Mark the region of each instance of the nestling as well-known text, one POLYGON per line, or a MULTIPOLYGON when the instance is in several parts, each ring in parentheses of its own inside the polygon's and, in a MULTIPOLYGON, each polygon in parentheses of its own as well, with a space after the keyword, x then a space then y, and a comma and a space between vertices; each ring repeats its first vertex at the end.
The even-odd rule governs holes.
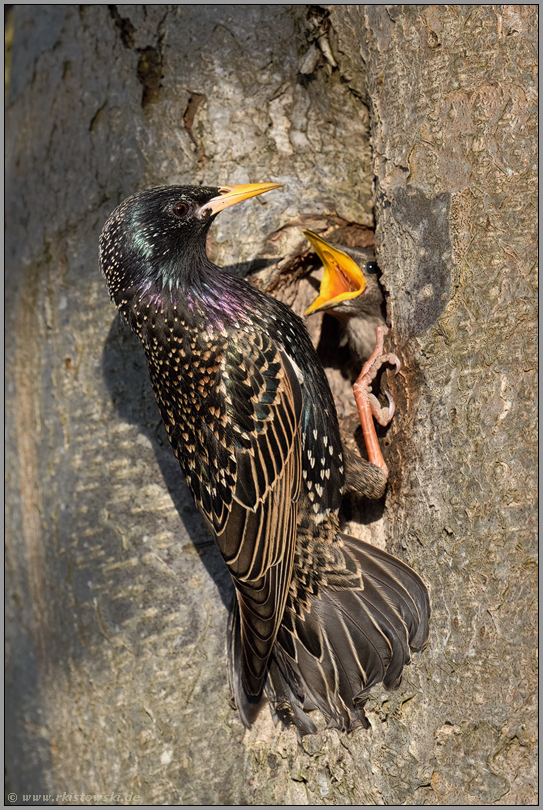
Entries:
POLYGON ((382 455, 376 433, 373 417, 384 427, 391 421, 395 411, 394 399, 385 391, 389 403, 387 407, 382 407, 371 389, 372 383, 382 365, 387 362, 396 366, 396 373, 400 367, 400 359, 394 353, 384 353, 383 340, 388 331, 385 318, 384 298, 377 276, 378 268, 371 251, 332 245, 312 231, 305 229, 304 233, 312 244, 324 267, 324 275, 321 283, 319 295, 307 310, 306 316, 318 311, 327 310, 339 320, 355 360, 364 364, 353 387, 353 392, 357 406, 369 460, 388 477, 388 470, 382 455))
POLYGON ((369 358, 375 348, 376 328, 385 323, 384 297, 378 279, 378 268, 372 249, 354 248, 330 244, 319 235, 309 230, 302 231, 314 248, 324 267, 324 274, 320 288, 319 295, 307 310, 306 316, 321 311, 329 312, 339 320, 344 330, 344 338, 348 343, 355 360, 361 364, 369 358))

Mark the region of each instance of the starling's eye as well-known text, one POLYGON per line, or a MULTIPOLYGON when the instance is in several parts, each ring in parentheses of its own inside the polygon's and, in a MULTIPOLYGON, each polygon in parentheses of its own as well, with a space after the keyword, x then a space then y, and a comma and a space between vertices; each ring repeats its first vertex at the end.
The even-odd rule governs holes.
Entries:
POLYGON ((189 207, 186 203, 182 202, 177 202, 173 207, 172 211, 175 216, 182 218, 188 213, 189 207))
POLYGON ((377 262, 373 261, 370 261, 366 263, 365 262, 364 267, 365 271, 369 274, 375 274, 379 272, 379 268, 377 262))

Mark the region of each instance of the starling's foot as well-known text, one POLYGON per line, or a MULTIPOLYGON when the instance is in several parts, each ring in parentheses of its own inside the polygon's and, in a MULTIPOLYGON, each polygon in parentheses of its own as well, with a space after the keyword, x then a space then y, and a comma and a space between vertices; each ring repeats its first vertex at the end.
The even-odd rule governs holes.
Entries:
POLYGON ((389 363, 396 366, 396 374, 400 367, 400 360, 394 353, 383 354, 383 340, 389 329, 384 324, 376 328, 376 344, 374 352, 364 365, 360 374, 353 387, 353 391, 358 409, 369 460, 384 471, 388 476, 388 471, 380 449, 373 421, 373 417, 384 427, 391 421, 395 411, 394 400, 389 393, 385 392, 389 402, 388 407, 382 407, 377 398, 371 391, 371 385, 383 363, 389 363))
POLYGON ((396 374, 401 365, 399 358, 393 353, 383 354, 383 340, 389 329, 383 324, 376 328, 376 346, 370 358, 366 361, 358 378, 353 387, 354 394, 358 404, 359 397, 367 398, 373 416, 383 427, 390 423, 395 411, 394 400, 388 391, 384 391, 389 401, 388 407, 382 407, 376 397, 371 391, 371 385, 382 365, 388 363, 396 366, 396 374))

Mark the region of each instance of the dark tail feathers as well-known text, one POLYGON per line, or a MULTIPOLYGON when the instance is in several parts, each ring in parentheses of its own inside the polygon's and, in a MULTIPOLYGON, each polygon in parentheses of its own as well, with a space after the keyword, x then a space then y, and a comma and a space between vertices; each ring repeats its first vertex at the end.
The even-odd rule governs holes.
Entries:
MULTIPOLYGON (((388 688, 399 686, 403 669, 410 661, 410 651, 423 650, 428 640, 430 608, 427 590, 419 576, 403 562, 374 546, 346 535, 339 535, 339 544, 345 563, 346 575, 343 582, 337 570, 323 573, 319 594, 308 597, 308 608, 295 612, 288 605, 270 660, 266 691, 274 716, 287 724, 294 724, 301 736, 315 732, 315 726, 305 712, 318 707, 331 726, 347 731, 368 724, 363 708, 371 687, 381 682, 388 688), (358 587, 353 587, 353 571, 359 574, 358 587)), ((248 697, 243 686, 240 670, 240 647, 239 616, 236 604, 231 616, 229 631, 229 671, 231 688, 244 725, 249 727, 258 713, 261 701, 248 697)))

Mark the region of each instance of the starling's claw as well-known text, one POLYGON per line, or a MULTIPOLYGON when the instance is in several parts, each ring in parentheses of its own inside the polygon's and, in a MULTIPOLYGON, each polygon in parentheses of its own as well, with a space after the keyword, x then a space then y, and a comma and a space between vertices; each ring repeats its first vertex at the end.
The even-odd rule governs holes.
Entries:
POLYGON ((386 325, 382 324, 376 328, 376 345, 372 354, 363 367, 356 384, 365 384, 369 387, 381 367, 385 362, 395 366, 395 373, 396 375, 401 367, 401 362, 395 353, 383 353, 383 344, 384 336, 388 333, 389 329, 386 325))
POLYGON ((395 412, 395 403, 393 398, 388 391, 384 392, 388 399, 389 405, 386 407, 381 406, 379 401, 369 388, 363 389, 355 383, 356 389, 353 385, 353 389, 358 405, 358 400, 362 397, 367 398, 370 410, 373 417, 381 426, 386 427, 391 421, 395 412))
MULTIPOLYGON (((395 373, 396 375, 401 367, 401 362, 395 353, 383 353, 383 341, 384 335, 388 333, 388 328, 384 324, 376 327, 376 346, 371 356, 365 363, 359 376, 356 381, 354 388, 363 391, 371 392, 371 385, 381 367, 386 363, 395 366, 395 373)), ((389 404, 392 408, 392 413, 386 422, 382 423, 379 417, 374 413, 375 418, 382 424, 388 424, 394 412, 394 401, 389 393, 385 392, 389 400, 389 404)), ((389 409, 383 409, 378 405, 378 411, 391 410, 389 409)), ((355 389, 355 397, 357 392, 355 389)))
POLYGON ((385 426, 390 423, 394 415, 395 411, 395 402, 393 397, 386 389, 384 392, 388 400, 389 404, 387 408, 381 408, 382 419, 383 418, 387 420, 384 423, 378 419, 378 417, 374 415, 377 420, 381 425, 385 426))
POLYGON ((396 367, 396 374, 401 366, 399 358, 393 353, 383 354, 383 339, 389 328, 384 325, 379 325, 376 330, 376 344, 374 352, 365 364, 353 387, 353 391, 357 405, 369 460, 384 471, 388 476, 388 471, 380 449, 374 425, 373 418, 381 425, 385 426, 389 424, 395 412, 395 405, 393 397, 387 391, 385 392, 390 406, 383 408, 371 390, 371 385, 382 365, 387 362, 396 367))

